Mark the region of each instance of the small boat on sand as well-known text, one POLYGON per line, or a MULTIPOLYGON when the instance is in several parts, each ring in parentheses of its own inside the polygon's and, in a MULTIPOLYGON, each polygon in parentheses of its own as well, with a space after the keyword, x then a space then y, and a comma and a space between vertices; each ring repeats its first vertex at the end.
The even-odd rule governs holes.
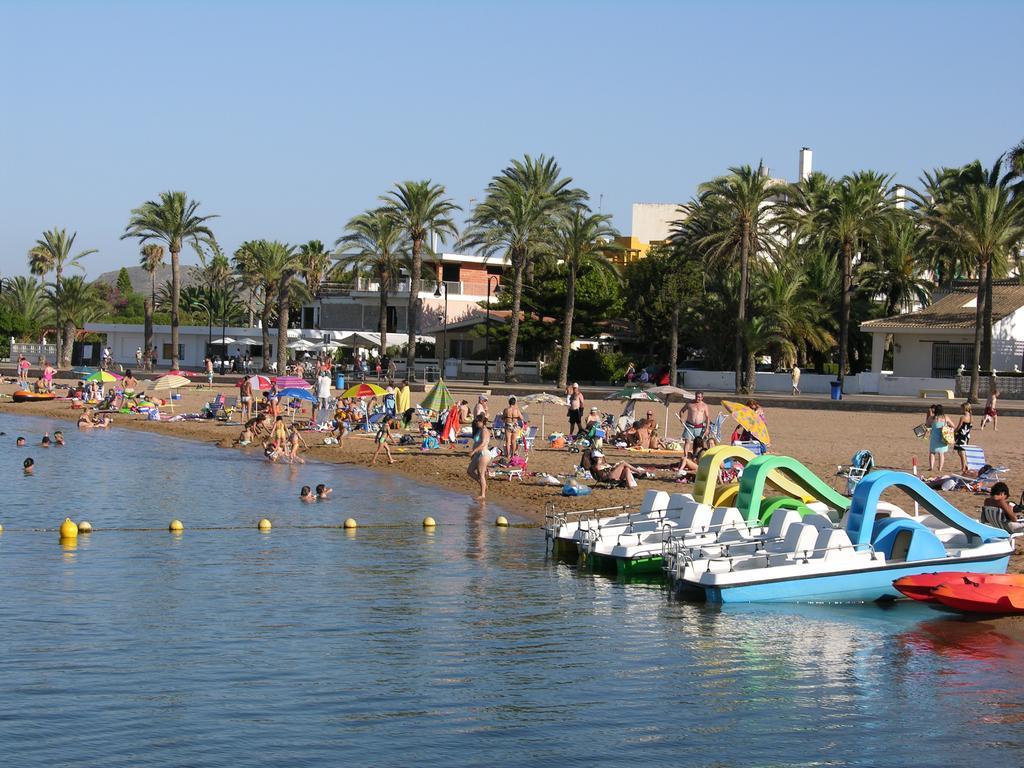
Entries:
POLYGON ((974 581, 966 578, 959 581, 954 581, 939 585, 933 589, 932 596, 942 608, 964 613, 996 615, 1024 614, 1024 587, 1007 584, 994 583, 990 581, 974 581))
POLYGON ((17 403, 28 402, 47 401, 55 399, 55 394, 51 393, 38 393, 27 390, 17 390, 12 395, 12 400, 17 403))

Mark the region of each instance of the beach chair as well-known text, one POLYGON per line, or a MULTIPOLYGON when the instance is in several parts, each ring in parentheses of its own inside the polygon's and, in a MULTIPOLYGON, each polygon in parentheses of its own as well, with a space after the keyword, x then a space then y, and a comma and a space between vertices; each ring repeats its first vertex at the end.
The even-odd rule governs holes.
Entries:
POLYGON ((538 427, 534 426, 530 426, 521 433, 521 437, 525 449, 527 453, 531 450, 536 440, 538 432, 538 427))
POLYGON ((708 423, 707 435, 711 437, 716 443, 722 443, 722 427, 728 416, 726 413, 719 413, 717 417, 708 423))
POLYGON ((836 478, 844 480, 845 484, 842 492, 847 496, 852 496, 858 484, 866 474, 874 469, 874 461, 872 453, 865 449, 854 454, 849 465, 841 465, 837 466, 836 478))
POLYGON ((972 476, 952 474, 948 477, 956 482, 954 489, 965 489, 975 493, 987 493, 993 484, 1001 479, 1001 475, 1010 470, 1004 466, 993 466, 988 463, 985 454, 984 449, 976 445, 966 445, 963 450, 968 469, 977 474, 972 476))
POLYGON ((762 443, 756 440, 745 441, 735 440, 731 442, 733 446, 739 446, 747 449, 756 456, 762 455, 766 453, 766 446, 762 443))
POLYGON ((218 394, 213 401, 211 401, 204 406, 203 410, 207 413, 210 418, 216 418, 224 406, 225 400, 224 395, 218 394))

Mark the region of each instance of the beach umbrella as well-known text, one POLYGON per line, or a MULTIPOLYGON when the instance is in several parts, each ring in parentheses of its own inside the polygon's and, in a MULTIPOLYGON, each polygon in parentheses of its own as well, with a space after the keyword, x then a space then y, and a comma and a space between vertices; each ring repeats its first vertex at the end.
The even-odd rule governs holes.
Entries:
MULTIPOLYGON (((667 404, 672 402, 689 401, 695 400, 695 394, 691 391, 669 385, 662 385, 645 390, 649 393, 657 396, 667 404)), ((668 436, 669 424, 669 409, 666 409, 665 435, 668 436)))
POLYGON ((301 351, 314 349, 317 345, 305 339, 298 339, 288 343, 286 348, 301 351))
POLYGON ((175 374, 168 374, 158 378, 154 382, 153 390, 175 389, 182 386, 186 386, 192 383, 185 377, 175 374))
POLYGON ((380 387, 371 383, 366 382, 362 382, 346 389, 340 396, 342 398, 360 398, 379 397, 385 395, 386 391, 380 387))
POLYGON ((262 344, 262 342, 254 339, 248 338, 239 338, 234 343, 238 345, 247 346, 258 346, 262 344))
POLYGON ((96 370, 90 374, 84 379, 87 381, 97 381, 103 383, 112 383, 124 377, 105 370, 96 370))
POLYGON ((77 376, 83 379, 96 372, 98 369, 86 366, 80 366, 71 369, 71 372, 77 376))
POLYGON ((635 400, 659 402, 658 398, 650 394, 646 391, 635 387, 626 387, 626 388, 610 394, 605 397, 606 400, 635 400))
POLYGON ((770 437, 766 425, 756 411, 742 404, 727 400, 722 400, 722 405, 738 423, 742 427, 754 438, 765 445, 770 445, 770 437))
MULTIPOLYGON (((519 399, 519 403, 532 404, 548 404, 566 407, 566 401, 564 396, 560 396, 545 392, 540 393, 535 393, 527 395, 519 399)), ((541 418, 540 434, 546 439, 545 420, 545 414, 543 412, 541 418)))
POLYGON ((303 378, 298 376, 288 375, 281 375, 272 379, 274 385, 281 389, 293 387, 302 388, 304 389, 309 387, 310 383, 303 378))
MULTIPOLYGON (((269 390, 272 385, 271 381, 268 377, 260 375, 252 375, 247 380, 254 391, 258 391, 269 390)), ((236 386, 240 388, 246 379, 241 379, 236 386)))
POLYGON ((453 405, 455 401, 444 382, 442 378, 438 381, 421 402, 419 407, 440 413, 443 410, 453 405))
POLYGON ((278 390, 278 396, 281 398, 291 398, 304 400, 315 403, 318 399, 312 392, 307 389, 303 389, 294 387, 278 390))
POLYGON ((225 345, 229 345, 235 343, 235 339, 225 336, 220 338, 214 339, 210 344, 225 345))

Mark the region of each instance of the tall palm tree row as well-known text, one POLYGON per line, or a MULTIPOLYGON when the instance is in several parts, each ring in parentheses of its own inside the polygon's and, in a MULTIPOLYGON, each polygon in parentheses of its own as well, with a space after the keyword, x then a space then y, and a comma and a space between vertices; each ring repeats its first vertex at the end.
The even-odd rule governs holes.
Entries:
POLYGON ((29 266, 31 274, 44 277, 52 271, 55 275, 53 286, 54 290, 47 293, 53 307, 56 325, 57 364, 66 368, 65 360, 70 361, 71 353, 71 342, 63 332, 64 328, 63 318, 65 313, 60 301, 66 296, 70 298, 71 294, 66 294, 63 290, 63 275, 66 267, 75 267, 84 271, 81 261, 85 256, 99 252, 95 249, 87 249, 71 255, 78 232, 72 232, 69 236, 65 229, 56 227, 43 233, 43 235, 28 252, 29 266))
POLYGON ((11 331, 20 335, 23 340, 38 339, 39 333, 46 324, 53 322, 53 309, 47 297, 45 285, 34 277, 18 276, 5 281, 4 290, 0 296, 0 300, 16 326, 11 331))
POLYGON ((378 327, 380 338, 379 350, 382 358, 386 352, 388 302, 392 288, 398 280, 403 265, 412 270, 411 262, 405 252, 408 245, 407 231, 387 207, 379 207, 353 217, 346 225, 346 233, 336 239, 338 266, 341 271, 350 270, 357 274, 369 274, 377 279, 379 296, 378 327))
POLYGON ((108 307, 91 283, 86 283, 83 276, 76 275, 61 281, 59 285, 55 282, 47 289, 47 295, 54 307, 60 307, 64 343, 62 347, 58 367, 68 368, 71 363, 72 345, 78 329, 102 316, 108 307))
POLYGON ((316 296, 322 283, 330 277, 333 265, 332 256, 326 249, 323 242, 319 240, 311 240, 299 246, 299 258, 301 265, 301 276, 305 283, 307 292, 312 296, 316 296))
POLYGON ((564 271, 566 293, 562 329, 561 355, 558 378, 558 386, 564 389, 567 383, 576 296, 576 279, 581 270, 588 268, 598 270, 611 279, 620 280, 619 271, 609 259, 609 254, 617 247, 610 242, 618 233, 611 224, 611 216, 593 213, 584 203, 573 205, 555 232, 553 255, 564 271))
POLYGON ((206 223, 217 215, 198 215, 199 202, 188 198, 187 193, 180 191, 167 191, 161 193, 158 201, 147 201, 131 212, 129 222, 121 238, 137 238, 142 245, 151 241, 163 242, 170 252, 172 272, 171 319, 171 347, 172 369, 180 369, 180 346, 179 335, 180 253, 185 242, 207 242, 213 240, 213 232, 206 223))
POLYGON ((522 160, 515 160, 489 183, 483 200, 473 211, 462 241, 462 246, 477 248, 483 256, 499 255, 508 258, 512 271, 512 292, 508 342, 504 361, 506 380, 514 382, 522 295, 527 270, 534 261, 553 252, 559 224, 569 213, 573 205, 585 201, 586 193, 571 186, 572 178, 562 176, 561 168, 554 159, 541 154, 536 159, 526 154, 522 160))

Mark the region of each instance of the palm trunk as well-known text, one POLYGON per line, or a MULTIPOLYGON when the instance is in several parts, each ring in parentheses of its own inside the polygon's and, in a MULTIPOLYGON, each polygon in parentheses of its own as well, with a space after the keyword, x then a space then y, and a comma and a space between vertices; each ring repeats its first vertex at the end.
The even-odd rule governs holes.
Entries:
POLYGON ((982 335, 981 356, 981 366, 983 370, 992 371, 992 312, 993 278, 992 263, 989 259, 984 282, 984 301, 982 335))
POLYGON ((982 337, 982 327, 984 320, 984 297, 987 267, 986 262, 980 262, 979 267, 979 277, 976 298, 975 328, 971 370, 970 375, 970 386, 967 400, 972 403, 978 403, 979 370, 981 359, 982 337))
POLYGON ((678 359, 680 311, 678 303, 675 303, 671 314, 670 337, 669 364, 670 370, 670 378, 669 382, 672 387, 677 386, 677 373, 678 359))
POLYGON ((387 319, 387 313, 389 286, 388 275, 383 271, 378 272, 379 292, 379 319, 378 326, 380 338, 380 355, 382 359, 386 353, 387 319))
POLYGON ((845 379, 845 373, 848 356, 848 344, 850 309, 851 309, 852 255, 853 245, 849 242, 844 242, 842 249, 841 295, 839 341, 839 366, 837 379, 840 383, 841 389, 845 379))
POLYGON ((735 337, 734 374, 735 372, 734 390, 737 395, 743 390, 742 367, 744 356, 744 348, 742 336, 740 330, 745 326, 747 296, 749 261, 749 239, 750 225, 749 221, 744 220, 741 233, 739 301, 737 331, 735 337))
POLYGON ((144 300, 144 345, 145 359, 148 360, 149 352, 153 345, 155 304, 156 285, 155 270, 151 272, 151 296, 148 300, 144 300))
POLYGON ((746 355, 747 375, 745 392, 748 394, 753 394, 756 389, 756 355, 749 350, 746 355))
POLYGON ((66 368, 70 367, 70 361, 72 356, 73 342, 77 328, 77 324, 69 319, 65 321, 62 334, 63 346, 58 348, 58 366, 66 368))
POLYGON ((269 286, 264 286, 263 291, 263 303, 261 311, 262 353, 262 362, 261 369, 264 373, 269 371, 270 328, 272 312, 271 296, 269 286))
POLYGON ((563 325, 561 357, 558 381, 558 387, 564 390, 567 384, 569 362, 571 349, 573 320, 575 299, 576 268, 574 264, 570 264, 567 277, 563 325))
POLYGON ((407 330, 408 336, 407 347, 407 373, 406 378, 411 382, 415 381, 416 340, 420 311, 420 302, 419 295, 422 266, 422 254, 423 238, 414 238, 412 245, 412 256, 409 298, 407 313, 407 330))
POLYGON ((289 301, 289 285, 291 278, 291 273, 285 273, 280 279, 278 289, 278 317, 277 340, 278 345, 277 354, 277 366, 279 375, 284 375, 288 357, 287 348, 287 341, 289 301))
POLYGON ((180 316, 179 312, 180 294, 180 265, 179 261, 180 243, 172 243, 170 248, 172 272, 171 291, 171 349, 172 370, 180 370, 179 349, 179 332, 180 316))
POLYGON ((64 351, 62 343, 63 333, 62 335, 61 308, 59 299, 61 299, 62 269, 58 261, 55 272, 55 296, 58 300, 55 304, 55 337, 56 363, 58 367, 66 367, 63 363, 63 353, 64 351))
POLYGON ((509 323, 509 335, 505 359, 505 382, 515 382, 514 370, 516 358, 516 351, 520 321, 519 315, 524 278, 525 260, 522 256, 514 259, 513 268, 513 291, 510 322, 509 323))

